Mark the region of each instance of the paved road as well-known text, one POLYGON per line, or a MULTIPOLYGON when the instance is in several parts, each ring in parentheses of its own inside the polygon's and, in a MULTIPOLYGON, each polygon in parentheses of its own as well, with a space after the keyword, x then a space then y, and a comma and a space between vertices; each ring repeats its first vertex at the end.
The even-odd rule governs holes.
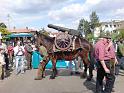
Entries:
MULTIPOLYGON (((80 79, 80 77, 75 75, 71 76, 69 75, 69 71, 67 70, 59 70, 59 75, 56 79, 52 80, 49 79, 49 71, 45 71, 47 72, 47 75, 45 79, 39 81, 35 81, 34 78, 36 74, 36 68, 34 71, 34 69, 30 71, 26 71, 26 73, 24 74, 15 75, 13 72, 10 76, 11 77, 9 77, 2 81, 0 81, 0 93, 94 93, 95 87, 95 76, 94 79, 90 82, 89 82, 84 79, 80 79)), ((124 76, 121 76, 124 75, 124 72, 122 72, 121 75, 119 75, 116 80, 116 84, 115 86, 116 92, 114 93, 124 93, 124 76)))

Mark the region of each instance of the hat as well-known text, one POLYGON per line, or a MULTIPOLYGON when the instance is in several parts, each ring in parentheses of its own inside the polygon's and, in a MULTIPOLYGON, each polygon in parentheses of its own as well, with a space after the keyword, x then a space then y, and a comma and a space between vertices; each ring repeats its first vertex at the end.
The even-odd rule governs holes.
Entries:
POLYGON ((100 35, 99 39, 100 38, 112 39, 111 38, 111 37, 107 35, 100 35))

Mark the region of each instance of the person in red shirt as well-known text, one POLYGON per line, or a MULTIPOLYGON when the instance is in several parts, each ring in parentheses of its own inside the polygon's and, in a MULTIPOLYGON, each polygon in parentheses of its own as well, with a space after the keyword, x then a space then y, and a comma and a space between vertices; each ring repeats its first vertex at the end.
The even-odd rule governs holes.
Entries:
POLYGON ((14 52, 13 48, 15 48, 11 45, 13 44, 11 42, 10 44, 7 48, 8 52, 9 62, 11 65, 12 67, 13 63, 13 58, 14 52))
POLYGON ((113 84, 114 86, 115 76, 113 72, 113 69, 111 67, 111 62, 112 56, 111 56, 112 54, 114 58, 115 57, 114 50, 112 48, 108 50, 106 49, 109 44, 108 45, 108 41, 109 37, 107 36, 102 36, 102 38, 96 43, 94 48, 95 56, 96 60, 98 64, 97 74, 96 85, 96 93, 110 93, 112 92, 113 84), (106 82, 104 92, 103 91, 103 80, 105 76, 106 78, 106 82))

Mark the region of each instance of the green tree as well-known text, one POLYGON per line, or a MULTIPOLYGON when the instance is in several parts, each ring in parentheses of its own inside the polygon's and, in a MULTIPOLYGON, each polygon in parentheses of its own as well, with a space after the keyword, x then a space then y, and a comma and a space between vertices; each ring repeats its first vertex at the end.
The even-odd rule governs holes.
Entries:
POLYGON ((83 19, 81 19, 79 23, 78 30, 82 31, 85 35, 86 37, 89 33, 90 35, 91 30, 90 32, 90 24, 87 20, 83 19))
POLYGON ((93 38, 94 40, 94 35, 90 33, 89 35, 88 33, 86 39, 91 42, 92 42, 93 38))
POLYGON ((0 23, 0 31, 2 35, 6 35, 11 33, 7 30, 7 26, 3 23, 0 23))
POLYGON ((119 33, 117 37, 119 39, 124 39, 124 29, 119 29, 119 31, 118 29, 119 33))
POLYGON ((7 27, 4 23, 0 23, 0 27, 4 28, 8 28, 7 27))
POLYGON ((101 25, 99 21, 99 17, 97 15, 95 11, 93 11, 90 16, 90 24, 91 28, 93 31, 93 33, 95 28, 100 26, 101 25))
POLYGON ((0 30, 1 34, 6 35, 4 34, 8 34, 8 30, 5 28, 0 27, 0 30))

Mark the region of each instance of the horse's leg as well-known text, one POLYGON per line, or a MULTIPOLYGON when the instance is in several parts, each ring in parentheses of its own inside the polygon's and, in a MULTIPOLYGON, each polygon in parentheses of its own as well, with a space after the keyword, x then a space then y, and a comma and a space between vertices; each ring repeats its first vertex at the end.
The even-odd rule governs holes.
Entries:
POLYGON ((82 60, 80 56, 78 56, 77 59, 74 60, 75 68, 75 74, 80 74, 79 70, 82 70, 83 68, 83 64, 82 60))
POLYGON ((81 57, 83 61, 84 65, 84 71, 81 75, 81 78, 86 78, 87 76, 87 71, 89 62, 88 57, 88 52, 84 51, 86 52, 83 51, 81 57))
POLYGON ((81 57, 79 55, 78 60, 78 67, 79 69, 83 69, 83 63, 81 57))
POLYGON ((93 75, 93 63, 92 65, 90 61, 89 60, 89 59, 85 60, 83 60, 84 66, 84 71, 81 77, 84 78, 86 78, 86 76, 88 81, 90 81, 92 79, 93 75), (87 76, 87 72, 89 66, 89 75, 88 78, 87 76), (89 64, 85 64, 87 63, 84 61, 89 61, 89 64))
POLYGON ((83 58, 84 68, 84 73, 82 75, 83 78, 86 78, 86 76, 88 81, 90 81, 92 79, 93 75, 94 64, 93 59, 94 59, 91 55, 90 53, 86 52, 83 58), (87 78, 87 73, 87 71, 89 66, 89 75, 87 78), (89 59, 90 57, 90 61, 89 59), (90 55, 89 56, 89 54, 90 54, 90 55))
POLYGON ((87 80, 90 81, 91 81, 92 77, 93 77, 93 73, 94 65, 91 61, 90 62, 88 58, 87 58, 84 63, 84 71, 83 76, 86 78, 87 77, 87 80), (88 78, 87 76, 87 72, 89 66, 89 73, 88 78), (90 64, 85 63, 86 61, 90 64))
POLYGON ((83 59, 84 66, 84 70, 82 74, 81 73, 81 78, 86 78, 87 76, 87 68, 88 68, 86 63, 85 63, 83 59))
POLYGON ((69 61, 68 65, 70 73, 70 75, 73 75, 73 66, 72 61, 69 61))
POLYGON ((93 63, 92 65, 90 61, 89 68, 89 76, 87 78, 88 81, 92 81, 91 80, 93 76, 93 72, 94 66, 93 63))
POLYGON ((91 80, 93 76, 94 64, 95 60, 93 55, 92 52, 93 51, 89 52, 89 56, 90 60, 89 61, 90 65, 89 63, 89 76, 87 78, 88 81, 92 81, 91 80))
POLYGON ((55 79, 56 75, 57 75, 56 62, 56 58, 52 58, 52 65, 53 65, 52 69, 53 71, 51 77, 50 75, 50 79, 55 79))
POLYGON ((45 67, 48 62, 49 61, 42 60, 44 61, 40 62, 37 72, 37 78, 36 76, 35 80, 41 80, 44 76, 45 67))

